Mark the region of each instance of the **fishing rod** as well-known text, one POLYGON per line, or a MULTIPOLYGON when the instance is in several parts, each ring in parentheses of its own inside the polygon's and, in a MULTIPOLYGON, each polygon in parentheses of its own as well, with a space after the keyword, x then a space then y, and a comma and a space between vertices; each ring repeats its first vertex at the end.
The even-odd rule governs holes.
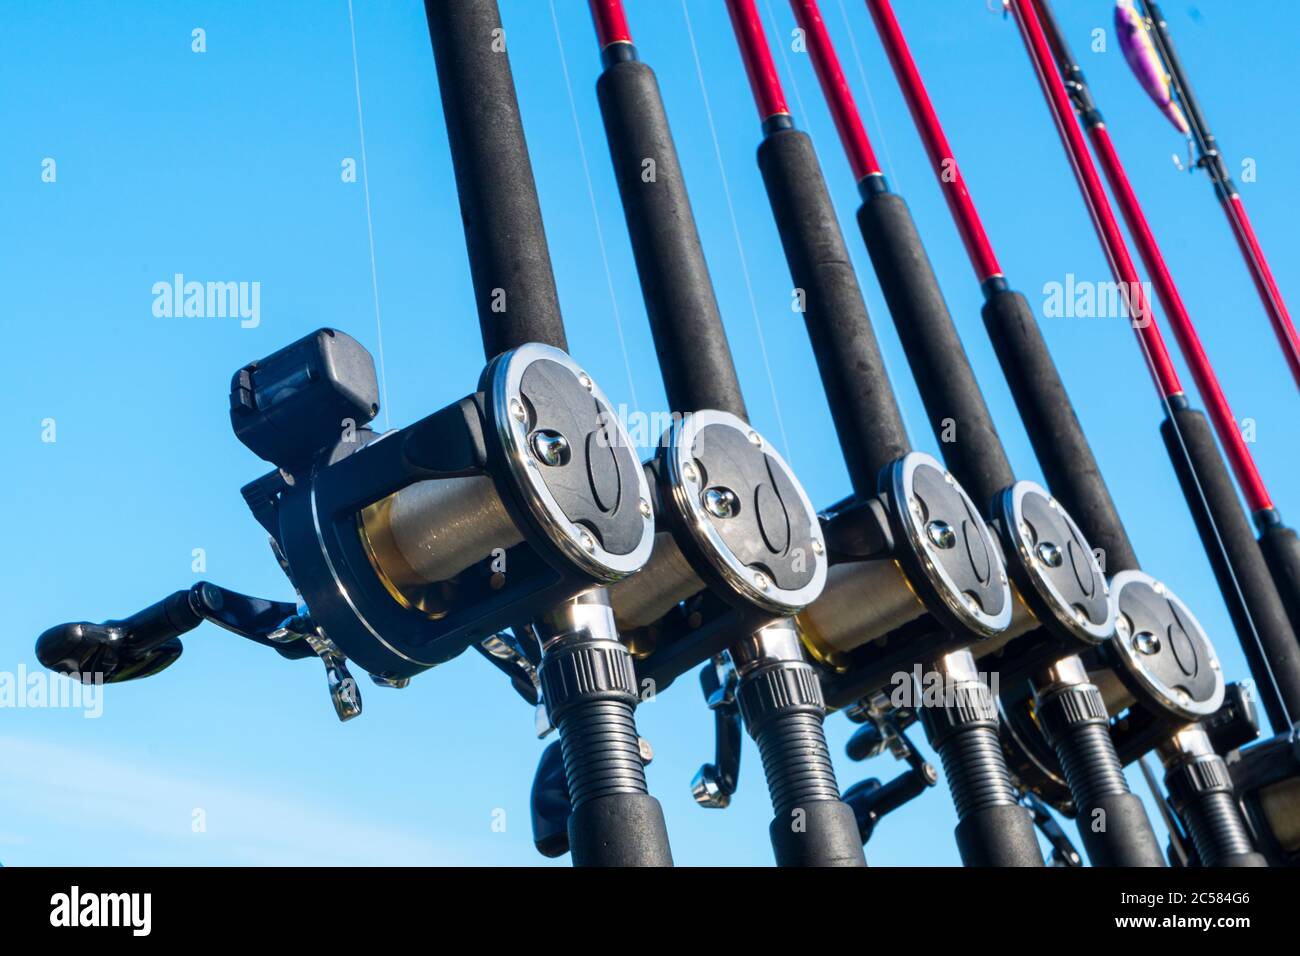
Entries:
MULTIPOLYGON (((1073 167, 1117 279, 1135 276, 1135 272, 1081 137, 1073 118, 1064 84, 1052 66, 1052 56, 1033 4, 1014 1, 1011 5, 1073 167)), ((1161 752, 1166 768, 1169 789, 1191 799, 1208 801, 1207 806, 1217 803, 1221 809, 1202 818, 1235 829, 1238 825, 1233 784, 1225 767, 1219 767, 1205 751, 1213 752, 1213 745, 1183 733, 1178 750, 1161 752), (1205 762, 1208 772, 1191 776, 1184 768, 1193 767, 1205 762)), ((1285 722, 1287 709, 1269 670, 1270 659, 1239 630, 1253 673, 1257 674, 1255 692, 1261 696, 1272 720, 1277 711, 1285 722)), ((1178 437, 1179 420, 1174 417, 1175 403, 1166 399, 1170 427, 1167 433, 1178 437)), ((1238 858, 1248 859, 1244 852, 1250 841, 1242 829, 1238 858)), ((1226 828, 1221 833, 1220 846, 1236 842, 1226 828)), ((1214 849, 1197 845, 1202 859, 1215 857, 1214 849)), ((1132 313, 1150 316, 1143 298, 1132 313)), ((1153 370, 1158 367, 1151 351, 1143 349, 1153 370)), ((1129 284, 1132 294, 1141 295, 1141 285, 1129 284)), ((1129 682, 1130 692, 1139 685, 1129 682)), ((1144 328, 1138 328, 1140 342, 1144 328)), ((1171 453, 1175 447, 1167 441, 1171 453)))
MULTIPOLYGON (((1144 354, 1166 414, 1160 430, 1237 630, 1271 724, 1277 730, 1290 727, 1293 715, 1300 714, 1300 648, 1262 554, 1252 535, 1204 414, 1191 407, 1174 368, 1135 267, 1073 114, 1070 97, 1056 68, 1048 38, 1037 14, 1044 7, 1019 2, 1011 4, 1081 189, 1144 354)), ((1104 127, 1094 130, 1094 143, 1109 143, 1104 127)), ((1224 403, 1216 414, 1232 419, 1224 403)), ((1234 426, 1228 430, 1240 440, 1234 426)))
MULTIPOLYGON (((1260 867, 1273 862, 1256 848, 1256 837, 1262 833, 1253 817, 1249 826, 1240 801, 1246 793, 1237 781, 1240 758, 1230 762, 1223 757, 1256 740, 1260 733, 1252 689, 1238 683, 1224 684, 1221 675, 1189 683, 1181 673, 1176 656, 1153 660, 1136 652, 1130 665, 1093 672, 1108 711, 1116 716, 1111 724, 1122 764, 1137 764, 1146 775, 1145 754, 1152 751, 1161 759, 1165 796, 1152 778, 1148 778, 1171 836, 1170 861, 1175 866, 1260 867), (1185 703, 1189 689, 1197 694, 1200 718, 1167 718, 1154 737, 1149 731, 1133 734, 1133 725, 1152 720, 1151 700, 1162 698, 1185 703)), ((1076 813, 1066 774, 1046 743, 1033 713, 1032 692, 1023 685, 1004 692, 999 702, 1005 725, 1007 758, 1019 785, 1047 805, 1070 817, 1076 813)), ((1217 660, 1185 605, 1173 597, 1176 615, 1166 615, 1163 623, 1193 624, 1188 633, 1200 666, 1217 660)), ((1140 616, 1157 605, 1149 601, 1136 617, 1139 627, 1163 622, 1140 616)))
MULTIPOLYGON (((1220 832, 1199 823, 1204 817, 1217 818, 1200 799, 1184 798, 1183 778, 1203 750, 1204 737, 1184 725, 1201 717, 1203 728, 1223 719, 1221 679, 1194 686, 1172 680, 1166 650, 1141 643, 1148 653, 1130 655, 1122 642, 1143 640, 1145 634, 1170 633, 1168 626, 1190 616, 1176 613, 1181 604, 1171 595, 1162 608, 1174 611, 1163 621, 1148 616, 1169 591, 1157 581, 1124 574, 1137 572, 1136 556, 1026 298, 1010 289, 889 0, 866 1, 986 300, 982 311, 985 325, 1040 462, 1056 494, 1078 510, 1092 540, 1105 540, 1115 553, 1108 566, 1127 587, 1117 590, 1118 634, 1085 658, 1094 679, 1107 689, 1098 718, 1140 706, 1117 722, 1115 736, 1124 750, 1122 763, 1131 763, 1153 742, 1166 758, 1182 814, 1195 820, 1205 858, 1255 865, 1259 858, 1243 851, 1238 832, 1220 832), (1198 706, 1189 710, 1181 704, 1194 700, 1198 706), (1138 626, 1139 614, 1148 622, 1138 626)), ((1089 817, 1071 791, 1069 762, 1046 750, 1031 685, 1022 685, 1002 699, 1012 765, 1019 782, 1067 814, 1079 816, 1081 827, 1089 817)), ((1203 659, 1214 670, 1215 655, 1207 635, 1179 624, 1203 659)), ((1244 721, 1243 743, 1259 734, 1251 710, 1244 721)), ((1209 803, 1223 803, 1225 798, 1215 796, 1209 803)))
MULTIPOLYGON (((1205 125, 1205 118, 1187 82, 1164 19, 1156 4, 1147 4, 1148 19, 1144 21, 1131 4, 1119 3, 1115 9, 1115 27, 1126 58, 1152 96, 1160 89, 1176 125, 1195 142, 1199 159, 1196 164, 1207 171, 1251 272, 1294 374, 1300 381, 1300 347, 1291 318, 1248 217, 1241 197, 1228 172, 1216 140, 1205 125)), ((1291 629, 1300 634, 1300 542, 1274 510, 1255 514, 1260 544, 1291 621, 1291 629)), ((1153 257, 1161 267, 1160 252, 1152 240, 1153 257)))
MULTIPOLYGON (((1259 544, 1294 633, 1300 633, 1300 538, 1285 524, 1270 497, 1223 394, 1216 375, 1148 223, 1082 73, 1049 6, 1040 7, 1040 19, 1080 116, 1149 273, 1153 276, 1155 288, 1210 413, 1210 419, 1247 500, 1259 535, 1259 544)), ((1236 499, 1226 487, 1221 495, 1209 494, 1216 518, 1220 510, 1230 513, 1228 539, 1254 563, 1259 563, 1249 554, 1240 521, 1231 520, 1240 509, 1231 505, 1236 499)), ((1214 443, 1196 438, 1203 429, 1192 425, 1190 450, 1199 458, 1209 458, 1214 443)), ((1206 461, 1207 474, 1222 472, 1222 465, 1206 461)), ((1193 488, 1190 498, 1200 497, 1193 488)))
MULTIPOLYGON (((920 716, 930 742, 940 755, 958 815, 957 844, 965 865, 1043 866, 1032 820, 1019 803, 999 747, 996 707, 971 650, 982 641, 999 642, 1030 627, 1016 608, 999 545, 959 480, 928 455, 912 451, 810 140, 794 128, 754 4, 748 0, 728 0, 728 9, 765 133, 757 155, 795 286, 801 291, 806 323, 854 489, 854 498, 831 509, 825 516, 833 563, 826 594, 798 617, 804 642, 830 672, 828 696, 842 705, 859 704, 914 667, 940 679, 943 694, 923 697, 920 716), (892 600, 900 570, 906 590, 887 632, 868 617, 892 600)), ((891 784, 850 791, 871 803, 858 807, 865 839, 877 814, 925 789, 924 767, 914 762, 911 771, 891 784)), ((1109 615, 1103 598, 1099 614, 1109 615)))
POLYGON ((597 94, 673 422, 648 469, 657 477, 656 545, 644 572, 611 590, 616 620, 642 652, 637 675, 658 689, 687 668, 704 663, 704 690, 715 715, 718 743, 715 761, 702 769, 691 788, 701 806, 722 808, 730 803, 739 769, 741 723, 759 747, 774 813, 769 832, 778 866, 864 866, 865 861, 854 812, 841 800, 823 729, 825 706, 817 673, 804 657, 792 617, 820 594, 827 576, 826 546, 816 513, 789 466, 750 424, 655 74, 638 56, 620 0, 592 0, 590 7, 603 64, 597 94), (681 627, 681 606, 690 608, 681 627))
MULTIPOLYGON (((1073 672, 1081 684, 1095 681, 1104 701, 1119 695, 1104 684, 1129 690, 1125 727, 1111 729, 1117 745, 1139 754, 1167 739, 1176 739, 1192 723, 1214 712, 1224 693, 1212 646, 1186 610, 1161 583, 1137 570, 1135 558, 1130 569, 1116 575, 1111 582, 1112 603, 1116 613, 1116 629, 1136 628, 1124 637, 1140 636, 1147 654, 1128 653, 1128 646, 1113 652, 1114 639, 1106 641, 1098 648, 1085 652, 1091 673, 1078 674, 1078 658, 1067 659, 1055 673, 1048 669, 1049 683, 1073 672), (1174 667, 1179 655, 1195 664, 1194 670, 1202 679, 1189 683, 1174 667), (1175 649, 1167 642, 1147 642, 1146 635, 1176 633, 1187 638, 1175 649)), ((808 43, 823 87, 854 171, 859 172, 864 204, 871 196, 891 196, 873 156, 863 126, 815 5, 793 4, 808 43)), ((1049 417, 1061 419, 1063 446, 1049 452, 1057 456, 1075 444, 1090 459, 1089 450, 1040 341, 1039 349, 1026 349, 1026 378, 1052 402, 1049 417)), ((1095 467, 1074 478, 1083 490, 1082 509, 1092 529, 1104 534, 1129 555, 1132 550, 1118 521, 1093 520, 1108 512, 1113 515, 1113 504, 1095 467)), ((1004 744, 1013 758, 1035 744, 1047 744, 1052 734, 1044 734, 1034 702, 1033 682, 1021 682, 1020 687, 1028 690, 1021 713, 1010 713, 1002 703, 1004 744), (1023 744, 1017 744, 1013 719, 1027 713, 1031 722, 1018 728, 1030 738, 1023 744)), ((1234 830, 1230 823, 1210 830, 1207 847, 1219 859, 1245 863, 1253 859, 1240 851, 1251 849, 1241 838, 1240 820, 1234 830)), ((1003 668, 1012 668, 1016 656, 1031 663, 1038 661, 1032 647, 1026 652, 1023 639, 1001 648, 1003 668)), ((1014 317, 1017 296, 996 283, 988 287, 1002 314, 1014 317)), ((1216 793, 1194 800, 1195 808, 1211 807, 1210 817, 1220 819, 1224 794, 1216 793)), ((929 266, 917 239, 912 260, 929 266)), ((1038 758, 1040 764, 1054 766, 1057 762, 1049 744, 1047 756, 1038 758)), ((1059 808, 1073 816, 1076 811, 1069 796, 1059 808)), ((1066 794, 1071 788, 1058 766, 1056 773, 1066 794)), ((892 304, 902 313, 908 302, 896 300, 892 304)), ((1104 850, 1090 848, 1097 859, 1104 859, 1104 850)), ((1016 766, 1016 780, 1023 781, 1026 775, 1016 766)), ((1110 711, 1103 709, 1095 715, 1098 722, 1110 711)), ((1027 334, 1012 342, 1031 342, 1027 334)), ((1086 778, 1074 768, 1076 782, 1086 778)), ((860 223, 872 221, 860 213, 860 223)), ((1098 766, 1107 763, 1104 757, 1097 759, 1098 766)), ((995 266, 991 272, 1000 276, 1001 270, 995 266)), ((1129 845, 1140 849, 1141 841, 1129 845)), ((960 352, 959 342, 951 350, 960 352)), ((1051 721, 1050 706, 1045 719, 1051 721)), ((1095 707, 1097 697, 1089 695, 1095 707)))
MULTIPOLYGON (((1112 744, 1101 698, 1077 655, 1110 637, 1116 620, 1106 580, 1083 533, 1063 507, 1036 483, 1016 480, 905 203, 888 188, 878 170, 815 2, 792 3, 825 93, 858 154, 867 180, 859 221, 916 380, 951 471, 981 506, 984 518, 996 529, 1017 600, 1027 608, 1031 626, 1020 626, 1015 640, 997 649, 1004 675, 1013 670, 1030 677, 1043 727, 1071 775, 1070 785, 1079 805, 1080 832, 1095 865, 1162 866, 1161 852, 1139 799, 1130 793, 1112 744), (1099 814, 1109 822, 1100 831, 1090 825, 1099 814)), ((835 217, 810 142, 805 134, 768 130, 758 156, 787 249, 798 262, 816 262, 817 248, 800 239, 790 206, 804 201, 797 184, 814 181, 822 185, 818 199, 832 223, 835 217)), ((750 31, 738 31, 752 77, 761 77, 767 47, 756 22, 750 31)), ((732 3, 733 21, 740 10, 754 11, 752 3, 732 3)), ((803 285, 802 269, 793 269, 796 284, 803 285)))
MULTIPOLYGON (((1125 38, 1124 28, 1132 29, 1133 45, 1149 40, 1158 57, 1159 75, 1147 78, 1140 77, 1150 93, 1154 83, 1169 84, 1175 102, 1181 105, 1182 123, 1174 122, 1185 135, 1189 135, 1196 148, 1196 165, 1208 174, 1268 316, 1293 377, 1300 385, 1300 339, 1247 213, 1238 188, 1229 174, 1218 142, 1209 129, 1203 111, 1189 84, 1184 66, 1173 44, 1167 22, 1158 4, 1149 0, 1140 0, 1145 19, 1139 15, 1130 1, 1117 4, 1115 23, 1122 43, 1125 38)), ((1136 72, 1138 67, 1126 46, 1125 53, 1136 72)))
MULTIPOLYGON (((481 331, 488 359, 546 343, 554 350, 566 348, 563 323, 508 56, 498 40, 504 35, 496 0, 466 0, 452 4, 426 0, 425 6, 458 191, 481 331)), ((548 719, 557 732, 572 809, 567 821, 568 842, 574 865, 671 865, 671 857, 661 806, 648 794, 633 710, 640 698, 632 656, 619 637, 609 592, 602 586, 557 603, 540 620, 511 623, 532 635, 540 656, 536 677, 548 719)), ((550 505, 548 519, 575 558, 608 552, 638 555, 636 570, 651 556, 655 534, 651 491, 625 431, 608 420, 614 413, 587 374, 569 359, 506 381, 520 393, 506 402, 509 427, 524 439, 531 481, 525 490, 550 505)), ((627 574, 598 583, 612 585, 627 574)))

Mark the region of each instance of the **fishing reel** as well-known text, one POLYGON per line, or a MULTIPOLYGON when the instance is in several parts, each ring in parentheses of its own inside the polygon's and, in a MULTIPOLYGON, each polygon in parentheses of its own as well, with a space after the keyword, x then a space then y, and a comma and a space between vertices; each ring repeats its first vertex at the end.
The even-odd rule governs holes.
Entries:
MULTIPOLYGON (((1120 763, 1126 766, 1154 749, 1163 763, 1172 807, 1192 835, 1199 858, 1207 865, 1261 865, 1238 812, 1229 775, 1218 749, 1235 747, 1256 733, 1252 707, 1235 687, 1230 698, 1220 664, 1208 636, 1184 603, 1160 582, 1140 571, 1123 571, 1111 580, 1112 599, 1116 612, 1115 636, 1086 657, 1087 673, 1081 677, 1100 689, 1099 721, 1111 714, 1110 731, 1120 763)), ((1076 813, 1061 767, 1049 744, 1050 732, 1030 686, 1023 683, 1005 689, 1001 701, 1004 752, 1020 787, 1030 791, 1069 817, 1076 813)))
MULTIPOLYGON (((742 675, 755 671, 773 655, 789 666, 805 668, 794 633, 783 643, 779 638, 780 622, 816 599, 826 581, 826 546, 815 510, 785 460, 758 432, 732 413, 704 410, 681 415, 664 434, 654 456, 643 465, 654 499, 655 530, 653 550, 642 572, 609 586, 608 592, 619 634, 635 657, 638 685, 660 692, 682 673, 712 658, 702 673, 706 697, 718 723, 718 757, 696 777, 691 789, 702 806, 725 807, 734 791, 742 728, 737 690, 742 675)), ((563 821, 569 809, 559 787, 558 752, 548 747, 535 776, 533 810, 535 843, 546 856, 565 852, 563 821)))
MULTIPOLYGON (((1115 636, 1085 657, 1086 678, 1096 685, 1111 721, 1111 736, 1121 762, 1127 765, 1174 736, 1178 730, 1213 716, 1225 700, 1226 686, 1217 657, 1208 636, 1186 605, 1162 583, 1140 571, 1123 571, 1111 580, 1111 602, 1115 615, 1115 636)), ((1004 730, 1003 745, 1010 766, 1020 784, 1069 817, 1074 814, 1073 803, 1055 755, 1041 725, 1032 685, 1025 681, 1005 682, 999 702, 1004 730)))
POLYGON ((913 662, 938 658, 975 640, 997 639, 1012 625, 1015 609, 1000 548, 970 497, 936 459, 927 454, 913 451, 882 471, 880 495, 835 506, 822 515, 831 562, 824 595, 797 617, 801 638, 812 656, 827 669, 827 702, 832 706, 844 706, 888 684, 898 672, 910 672, 913 662))
POLYGON ((380 434, 366 427, 379 409, 373 360, 360 344, 340 331, 322 329, 235 373, 231 389, 231 420, 238 439, 276 469, 241 489, 252 513, 269 534, 275 555, 301 599, 299 604, 259 601, 200 584, 122 622, 64 625, 42 634, 37 653, 45 665, 66 670, 69 663, 114 666, 107 680, 154 674, 180 656, 179 635, 206 618, 293 657, 318 656, 325 662, 332 698, 341 720, 360 713, 360 696, 346 666, 350 659, 382 686, 405 687, 411 677, 474 646, 499 663, 512 643, 497 632, 539 621, 555 606, 637 571, 651 554, 653 514, 647 482, 605 396, 566 352, 532 343, 497 356, 482 373, 477 391, 409 426, 380 434))
POLYGON ((992 502, 992 525, 997 532, 1016 601, 1012 624, 997 640, 976 645, 972 653, 983 664, 996 664, 1003 681, 1034 674, 1068 655, 1083 653, 1107 640, 1114 632, 1116 613, 1104 574, 1087 539, 1064 507, 1039 484, 1021 479, 1007 489, 992 502))
POLYGON ((1261 850, 1271 865, 1300 867, 1300 738, 1293 729, 1291 733, 1283 733, 1229 755, 1227 762, 1234 791, 1240 795, 1241 805, 1261 850))
POLYGON ((1112 733, 1120 760, 1127 764, 1170 736, 1170 732, 1211 717, 1225 700, 1226 685, 1219 660, 1207 633, 1184 602, 1161 582, 1140 571, 1130 570, 1116 574, 1111 583, 1117 615, 1114 639, 1100 646, 1088 663, 1110 714, 1125 712, 1112 733))
POLYGON ((819 596, 827 578, 826 543, 813 506, 786 462, 758 432, 735 415, 711 409, 684 414, 666 431, 654 457, 644 465, 655 490, 656 533, 653 551, 643 571, 635 578, 612 585, 608 591, 620 631, 636 657, 638 676, 662 690, 677 676, 731 647, 736 641, 778 619, 798 612, 819 596))

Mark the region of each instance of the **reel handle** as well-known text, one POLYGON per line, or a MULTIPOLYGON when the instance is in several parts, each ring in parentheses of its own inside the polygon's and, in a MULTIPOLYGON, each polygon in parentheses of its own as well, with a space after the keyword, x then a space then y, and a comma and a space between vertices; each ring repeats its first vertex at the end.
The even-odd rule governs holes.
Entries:
POLYGON ((144 609, 121 620, 110 620, 102 623, 72 622, 57 625, 42 633, 36 643, 37 657, 46 668, 91 684, 97 677, 107 684, 151 676, 168 667, 178 659, 183 649, 179 636, 195 628, 203 619, 190 602, 190 590, 180 590, 144 609))
POLYGON ((539 853, 549 858, 557 858, 569 852, 568 820, 573 810, 559 740, 554 740, 542 753, 531 790, 530 810, 534 844, 539 853))
POLYGON ((314 656, 314 651, 302 641, 279 643, 268 636, 297 612, 296 605, 246 596, 200 581, 188 589, 176 591, 156 603, 122 619, 100 623, 72 622, 56 625, 42 633, 36 643, 36 655, 44 667, 85 682, 115 683, 152 676, 174 663, 184 650, 179 638, 207 619, 230 631, 274 649, 289 660, 314 656))

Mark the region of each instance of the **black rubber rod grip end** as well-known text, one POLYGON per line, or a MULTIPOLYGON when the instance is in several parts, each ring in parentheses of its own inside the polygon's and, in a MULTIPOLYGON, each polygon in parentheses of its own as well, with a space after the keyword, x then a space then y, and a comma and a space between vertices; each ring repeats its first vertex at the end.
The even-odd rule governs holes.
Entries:
POLYGON ((1042 867, 1044 863, 1031 817, 1026 809, 1018 805, 996 805, 973 811, 960 821, 955 831, 957 843, 964 867, 1042 867))
POLYGON ((1138 569, 1138 561, 1092 451, 1028 301, 1019 292, 1004 289, 989 296, 981 312, 985 326, 1047 482, 1054 495, 1062 502, 1093 547, 1101 550, 1105 560, 1103 568, 1107 575, 1138 569))
POLYGON ((568 349, 530 160, 496 0, 426 0, 425 5, 460 204, 479 320, 486 355, 490 359, 507 350, 532 341, 568 349))
POLYGON ((955 326, 910 211, 902 198, 892 192, 867 195, 857 213, 858 222, 880 285, 924 403, 932 430, 940 441, 946 465, 982 509, 993 497, 1014 483, 1014 475, 955 326))
POLYGON ((777 865, 781 867, 862 867, 867 865, 855 816, 851 808, 844 801, 812 801, 794 811, 800 817, 788 819, 783 815, 772 820, 769 831, 777 865))
POLYGON ((1294 720, 1300 712, 1300 645, 1245 513, 1206 416, 1198 409, 1173 406, 1160 428, 1174 468, 1238 634, 1264 708, 1275 732, 1289 731, 1282 704, 1294 720))
POLYGON ((616 793, 593 799, 575 808, 569 818, 568 831, 573 865, 588 867, 672 867, 672 860, 664 817, 659 802, 648 794, 616 793))
POLYGON ((757 158, 796 291, 801 290, 804 319, 841 446, 856 493, 864 498, 876 494, 879 471, 910 451, 910 443, 825 180, 810 138, 802 131, 787 129, 770 133, 758 147, 757 158))
POLYGON ((1166 865, 1162 852, 1140 798, 1131 793, 1105 795, 1092 801, 1090 806, 1080 809, 1077 820, 1078 830, 1090 863, 1097 867, 1162 867, 1166 865))
POLYGON ((641 61, 621 61, 607 67, 597 81, 598 99, 642 290, 670 405, 679 413, 712 408, 747 418, 746 410, 655 73, 641 61))

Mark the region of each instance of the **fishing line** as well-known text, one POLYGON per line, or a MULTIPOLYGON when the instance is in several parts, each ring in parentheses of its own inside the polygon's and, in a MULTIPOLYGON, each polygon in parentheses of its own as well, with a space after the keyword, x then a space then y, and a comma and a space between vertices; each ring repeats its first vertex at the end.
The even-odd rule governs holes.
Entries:
POLYGON ((718 138, 687 4, 687 0, 682 0, 682 8, 706 115, 722 180, 724 195, 735 239, 744 281, 755 326, 761 354, 771 394, 785 459, 792 464, 792 459, 774 378, 771 368, 758 310, 727 176, 718 138))
MULTIPOLYGON (((1135 268, 1119 269, 1120 251, 1111 247, 1104 224, 1103 213, 1085 184, 1088 179, 1082 164, 1082 157, 1076 156, 1066 123, 1074 123, 1074 129, 1082 143, 1082 135, 1058 71, 1051 74, 1061 85, 1063 95, 1067 101, 1064 107, 1058 102, 1048 72, 1047 42, 1037 21, 1036 10, 1029 8, 1040 35, 1033 38, 1025 17, 1025 3, 1033 4, 1035 0, 1020 0, 1011 6, 1025 38, 1030 61, 1045 92, 1051 115, 1066 147, 1066 152, 1076 177, 1082 187, 1081 191, 1112 271, 1121 285, 1130 285, 1121 278, 1127 272, 1137 275, 1135 268), (1034 39, 1042 39, 1043 50, 1038 49, 1034 39)), ((1156 385, 1159 397, 1188 467, 1189 474, 1220 553, 1233 591, 1237 597, 1249 631, 1278 700, 1278 704, 1294 737, 1296 728, 1282 695, 1280 687, 1234 569, 1228 559, 1228 552, 1217 523, 1211 511, 1183 434, 1173 410, 1170 393, 1185 395, 1174 373, 1174 389, 1166 389, 1160 370, 1164 366, 1173 371, 1166 353, 1164 363, 1158 363, 1143 335, 1136 336, 1156 385)), ((1142 294, 1140 285, 1121 296, 1132 321, 1135 311, 1129 297, 1138 294, 1151 323, 1155 322, 1153 304, 1142 294)), ((1160 327, 1153 326, 1158 338, 1160 327)), ((1053 60, 1051 70, 1057 70, 1053 60)))
POLYGON ((379 377, 384 415, 385 429, 391 428, 391 413, 387 389, 380 304, 377 281, 377 270, 371 200, 368 182, 368 171, 355 28, 352 0, 347 2, 351 41, 351 46, 362 168, 362 179, 367 223, 372 289, 376 322, 379 363, 379 377))
POLYGON ((632 409, 640 409, 638 401, 617 298, 584 144, 582 131, 555 8, 554 0, 549 0, 550 12, 553 25, 577 142, 578 149, 587 189, 620 348, 624 363, 629 385, 632 409))

